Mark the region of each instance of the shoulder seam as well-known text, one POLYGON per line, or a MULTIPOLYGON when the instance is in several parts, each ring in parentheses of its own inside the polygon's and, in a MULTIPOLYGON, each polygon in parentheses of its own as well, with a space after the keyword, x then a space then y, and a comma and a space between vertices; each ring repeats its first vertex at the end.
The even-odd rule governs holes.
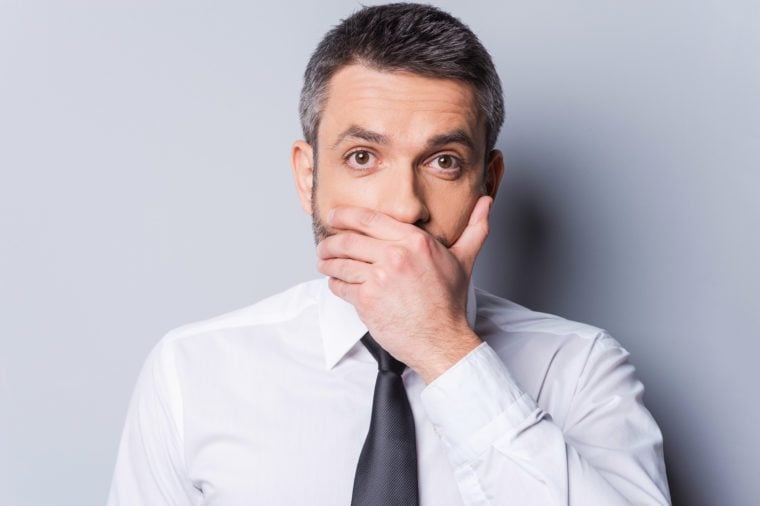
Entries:
POLYGON ((185 338, 192 337, 209 332, 228 330, 252 326, 276 324, 297 317, 306 310, 318 303, 318 299, 313 296, 309 296, 308 302, 295 309, 274 317, 270 314, 263 314, 264 318, 260 318, 252 319, 240 316, 231 317, 226 321, 223 315, 200 320, 175 327, 165 332, 163 336, 164 341, 169 342, 173 342, 185 338), (221 320, 215 325, 212 321, 217 318, 221 320))

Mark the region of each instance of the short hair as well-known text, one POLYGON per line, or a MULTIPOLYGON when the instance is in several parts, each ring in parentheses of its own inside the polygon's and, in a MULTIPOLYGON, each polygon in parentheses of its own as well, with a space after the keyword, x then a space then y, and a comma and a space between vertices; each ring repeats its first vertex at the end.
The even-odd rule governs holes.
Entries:
POLYGON ((311 56, 305 71, 299 106, 300 120, 305 140, 317 151, 317 134, 326 97, 329 80, 339 68, 350 64, 359 63, 380 71, 407 71, 427 77, 455 79, 473 85, 478 107, 485 117, 486 129, 486 156, 494 147, 504 119, 504 109, 501 83, 490 56, 475 34, 460 20, 432 5, 413 3, 391 3, 361 8, 332 28, 323 38, 311 56))

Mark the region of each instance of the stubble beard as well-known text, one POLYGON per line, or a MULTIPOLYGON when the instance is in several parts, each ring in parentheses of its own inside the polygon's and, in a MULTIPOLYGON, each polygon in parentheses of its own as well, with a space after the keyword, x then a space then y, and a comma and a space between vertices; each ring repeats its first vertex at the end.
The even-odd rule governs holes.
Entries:
POLYGON ((321 219, 317 199, 317 182, 315 176, 311 194, 312 216, 312 227, 315 246, 319 244, 319 242, 329 236, 334 234, 334 232, 330 232, 321 219))

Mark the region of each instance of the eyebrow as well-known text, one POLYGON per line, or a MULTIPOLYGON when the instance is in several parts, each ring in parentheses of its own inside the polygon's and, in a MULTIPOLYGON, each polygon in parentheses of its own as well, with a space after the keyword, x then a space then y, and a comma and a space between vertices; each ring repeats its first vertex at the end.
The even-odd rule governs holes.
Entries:
MULTIPOLYGON (((469 148, 472 152, 476 151, 475 143, 466 131, 462 129, 456 129, 451 131, 436 135, 428 139, 427 144, 427 148, 433 148, 452 143, 457 143, 469 148)), ((347 138, 355 138, 377 144, 389 144, 389 136, 380 133, 365 129, 357 125, 352 125, 339 134, 336 141, 332 147, 334 149, 347 138)))

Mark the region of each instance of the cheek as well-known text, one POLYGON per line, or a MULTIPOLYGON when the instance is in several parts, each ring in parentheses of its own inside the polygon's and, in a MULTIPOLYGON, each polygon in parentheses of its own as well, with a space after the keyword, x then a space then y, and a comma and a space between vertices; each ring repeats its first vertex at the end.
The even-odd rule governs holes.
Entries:
POLYGON ((430 232, 445 236, 452 244, 459 237, 469 221, 470 214, 477 200, 478 196, 471 196, 469 193, 467 196, 455 195, 451 195, 441 198, 436 198, 434 203, 429 203, 432 219, 432 224, 430 232))
POLYGON ((339 168, 327 167, 324 170, 320 167, 316 192, 316 198, 318 199, 321 212, 325 214, 333 207, 342 205, 353 206, 368 206, 375 201, 374 196, 377 192, 377 182, 370 178, 361 178, 351 177, 339 168))
POLYGON ((459 201, 463 203, 459 205, 450 205, 446 207, 441 218, 442 225, 446 227, 448 233, 460 232, 465 227, 469 220, 470 204, 466 202, 459 201))
POLYGON ((336 199, 340 199, 342 191, 346 186, 336 177, 332 168, 325 166, 321 166, 317 177, 316 196, 319 201, 321 207, 324 209, 336 199))

